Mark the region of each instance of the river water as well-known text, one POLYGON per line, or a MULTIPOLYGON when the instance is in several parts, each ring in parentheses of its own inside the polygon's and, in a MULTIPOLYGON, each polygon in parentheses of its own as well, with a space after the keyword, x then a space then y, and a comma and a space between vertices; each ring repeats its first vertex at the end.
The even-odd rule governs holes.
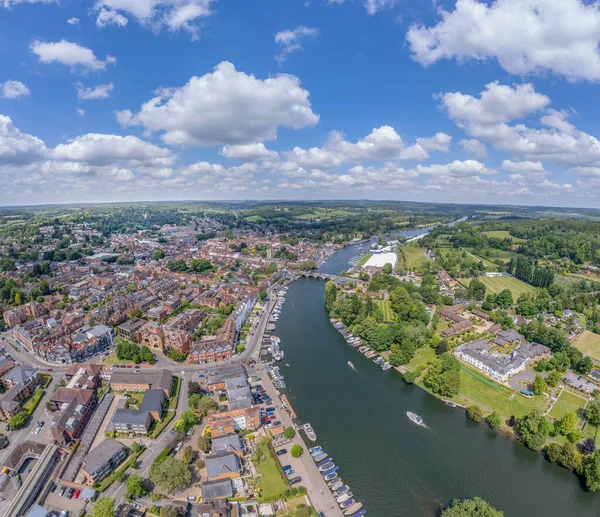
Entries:
MULTIPOLYGON (((318 436, 318 442, 340 467, 339 474, 366 508, 370 517, 433 517, 441 506, 453 499, 480 496, 505 513, 506 517, 588 517, 600 515, 600 494, 585 493, 577 478, 565 469, 549 463, 508 436, 467 420, 463 411, 446 407, 442 402, 415 386, 406 385, 395 370, 385 371, 348 345, 330 323, 323 304, 324 281, 303 278, 291 284, 275 333, 280 337, 285 359, 280 365, 287 384, 287 394, 300 420, 312 424, 318 436), (427 427, 416 426, 407 419, 406 410, 422 415, 427 427), (346 364, 352 360, 357 372, 346 364)), ((335 274, 348 267, 348 260, 357 254, 357 246, 351 246, 337 252, 319 271, 335 274)))

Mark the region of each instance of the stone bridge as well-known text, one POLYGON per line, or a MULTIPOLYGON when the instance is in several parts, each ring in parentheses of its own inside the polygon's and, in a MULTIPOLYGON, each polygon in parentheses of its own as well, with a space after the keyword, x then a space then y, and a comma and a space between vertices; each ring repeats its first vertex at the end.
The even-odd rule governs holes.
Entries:
POLYGON ((368 282, 350 277, 346 277, 316 272, 305 272, 300 275, 306 278, 313 278, 322 280, 327 281, 333 281, 336 283, 341 283, 354 282, 358 284, 364 284, 368 282))

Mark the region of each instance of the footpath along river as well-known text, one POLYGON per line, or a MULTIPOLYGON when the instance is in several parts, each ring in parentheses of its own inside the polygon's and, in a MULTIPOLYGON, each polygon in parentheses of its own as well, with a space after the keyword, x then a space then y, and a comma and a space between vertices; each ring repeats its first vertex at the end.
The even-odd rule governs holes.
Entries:
MULTIPOLYGON (((480 496, 505 512, 506 517, 590 517, 600 515, 600 494, 586 493, 576 477, 563 468, 551 464, 510 437, 469 421, 462 410, 449 408, 440 401, 417 387, 406 385, 394 369, 385 372, 348 345, 330 323, 323 304, 324 281, 301 278, 291 285, 275 333, 280 337, 285 359, 280 365, 287 384, 287 394, 301 422, 311 422, 318 436, 318 442, 340 467, 339 474, 368 511, 369 517, 433 517, 438 509, 453 499, 480 496), (422 415, 427 427, 416 426, 407 419, 406 410, 422 415), (357 372, 347 365, 352 360, 357 372)), ((333 255, 319 270, 333 274, 347 268, 349 259, 357 254, 357 246, 350 246, 333 255)))

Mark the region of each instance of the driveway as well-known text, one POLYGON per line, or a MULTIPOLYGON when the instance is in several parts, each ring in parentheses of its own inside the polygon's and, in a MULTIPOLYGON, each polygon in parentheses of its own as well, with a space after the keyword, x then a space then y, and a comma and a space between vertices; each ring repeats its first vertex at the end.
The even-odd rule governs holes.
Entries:
POLYGON ((533 383, 537 374, 536 372, 529 370, 523 370, 523 371, 510 378, 508 382, 510 386, 514 389, 519 391, 525 388, 518 383, 524 380, 529 382, 529 384, 533 383))

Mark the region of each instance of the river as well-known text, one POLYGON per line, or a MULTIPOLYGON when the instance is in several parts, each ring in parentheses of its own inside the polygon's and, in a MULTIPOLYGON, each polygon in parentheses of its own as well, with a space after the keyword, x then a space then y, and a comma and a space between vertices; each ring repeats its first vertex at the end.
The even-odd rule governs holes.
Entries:
MULTIPOLYGON (((348 345, 330 323, 323 304, 324 281, 303 278, 291 284, 275 333, 280 339, 286 357, 280 367, 287 383, 287 394, 300 420, 312 424, 318 436, 318 442, 340 467, 339 474, 366 508, 370 517, 433 517, 442 505, 448 504, 452 499, 480 496, 505 513, 506 517, 588 517, 600 515, 600 495, 585 492, 577 478, 565 469, 551 464, 510 437, 468 420, 462 410, 449 408, 440 401, 415 386, 406 385, 394 369, 385 372, 348 345), (406 410, 423 416, 426 427, 416 426, 407 419, 406 410), (346 364, 352 360, 357 372, 346 364)), ((349 259, 356 255, 358 246, 349 246, 337 252, 319 270, 333 274, 347 268, 349 259)))

